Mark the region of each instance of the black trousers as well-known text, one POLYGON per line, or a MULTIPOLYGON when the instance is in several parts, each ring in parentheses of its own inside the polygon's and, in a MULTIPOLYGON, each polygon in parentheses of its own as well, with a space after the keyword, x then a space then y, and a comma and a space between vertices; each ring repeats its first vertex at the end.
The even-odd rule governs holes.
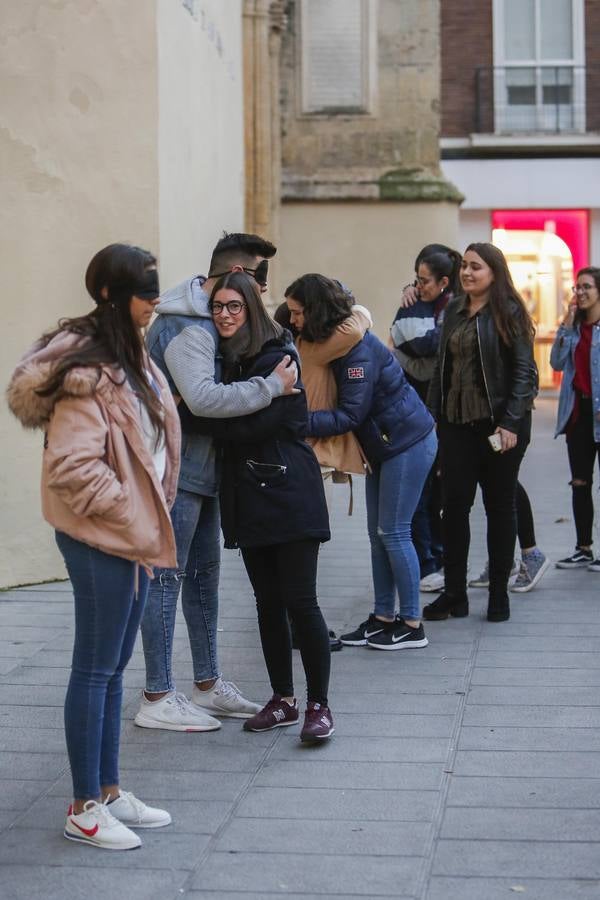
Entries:
POLYGON ((572 505, 578 546, 591 546, 594 512, 592 496, 593 472, 596 456, 600 460, 600 443, 595 442, 593 427, 593 411, 591 399, 579 398, 579 413, 576 423, 568 430, 566 438, 572 481, 572 505), (573 481, 580 481, 584 484, 575 485, 573 481))
POLYGON ((327 705, 331 657, 328 630, 317 601, 316 588, 317 564, 320 543, 316 540, 302 540, 294 542, 266 547, 242 549, 243 560, 255 594, 262 648, 273 692, 285 696, 294 696, 291 640, 288 613, 293 620, 307 682, 307 699, 327 705))
POLYGON ((532 510, 528 495, 525 489, 520 482, 517 482, 516 491, 516 501, 517 531, 519 544, 521 548, 531 548, 536 546, 535 528, 532 510))
POLYGON ((515 448, 504 453, 494 452, 487 439, 494 429, 492 423, 476 423, 472 425, 455 425, 441 420, 438 430, 440 447, 442 492, 445 592, 451 596, 460 596, 466 593, 467 565, 470 542, 470 530, 469 519, 478 484, 480 485, 487 519, 487 540, 490 582, 489 592, 491 600, 501 601, 507 597, 507 585, 513 561, 517 529, 516 520, 516 489, 520 465, 529 440, 531 424, 530 413, 523 422, 515 448))

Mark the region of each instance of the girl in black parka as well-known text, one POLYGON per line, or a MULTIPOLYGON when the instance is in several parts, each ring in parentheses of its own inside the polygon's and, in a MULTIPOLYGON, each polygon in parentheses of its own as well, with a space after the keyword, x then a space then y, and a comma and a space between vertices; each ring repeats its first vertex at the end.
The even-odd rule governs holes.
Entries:
MULTIPOLYGON (((222 469, 220 500, 225 547, 241 549, 243 560, 255 593, 262 647, 274 694, 262 710, 243 724, 246 731, 262 731, 295 723, 299 717, 292 676, 292 651, 287 612, 294 618, 307 684, 308 703, 300 739, 310 741, 328 738, 335 730, 327 698, 330 664, 329 634, 316 598, 316 580, 319 545, 330 538, 327 510, 319 465, 310 446, 305 441, 308 419, 305 393, 299 381, 295 394, 274 399, 270 406, 254 414, 227 419, 194 417, 183 403, 179 406, 183 430, 210 433, 216 438, 220 449, 222 469)), ((299 363, 291 335, 269 317, 253 281, 242 272, 229 273, 217 281, 209 303, 219 336, 225 382, 268 376, 286 355, 299 363)))

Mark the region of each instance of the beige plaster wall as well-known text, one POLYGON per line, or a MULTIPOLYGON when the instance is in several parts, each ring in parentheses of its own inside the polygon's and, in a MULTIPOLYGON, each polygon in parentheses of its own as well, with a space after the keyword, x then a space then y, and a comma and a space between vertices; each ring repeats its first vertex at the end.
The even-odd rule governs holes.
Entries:
POLYGON ((281 267, 284 290, 299 275, 309 272, 317 272, 340 279, 352 289, 359 302, 369 307, 374 319, 374 332, 385 341, 397 306, 400 288, 414 277, 414 260, 422 246, 433 241, 455 246, 458 242, 458 207, 452 203, 375 203, 347 202, 287 203, 283 205, 281 219, 281 267))
MULTIPOLYGON (((77 4, 47 0, 10 0, 0 6, 0 21, 3 43, 0 65, 3 100, 0 112, 0 178, 1 182, 0 231, 3 326, 0 382, 4 387, 21 352, 43 331, 54 325, 60 316, 84 313, 91 307, 81 281, 90 256, 110 241, 129 240, 154 248, 158 247, 157 198, 157 155, 156 28, 154 3, 133 4, 126 0, 78 0, 77 4)), ((24 432, 1 403, 0 408, 0 441, 3 453, 0 474, 0 587, 65 576, 50 528, 41 520, 38 484, 42 445, 42 434, 24 432)))
MULTIPOLYGON (((159 252, 163 286, 202 267, 221 231, 241 229, 243 222, 243 98, 241 71, 241 0, 89 0, 8 0, 0 6, 2 106, 0 110, 0 235, 3 308, 3 352, 0 359, 0 384, 5 385, 21 353, 40 333, 54 325, 59 317, 84 313, 91 307, 83 286, 83 272, 92 255, 105 244, 124 239, 159 252)), ((64 576, 63 564, 55 548, 52 533, 39 513, 39 474, 43 436, 24 431, 0 403, 0 440, 3 464, 0 470, 0 587, 64 576)))
POLYGON ((242 231, 244 218, 244 162, 241 0, 157 0, 159 129, 158 152, 159 165, 160 257, 162 283, 165 288, 194 273, 206 270, 212 248, 223 231, 242 231))

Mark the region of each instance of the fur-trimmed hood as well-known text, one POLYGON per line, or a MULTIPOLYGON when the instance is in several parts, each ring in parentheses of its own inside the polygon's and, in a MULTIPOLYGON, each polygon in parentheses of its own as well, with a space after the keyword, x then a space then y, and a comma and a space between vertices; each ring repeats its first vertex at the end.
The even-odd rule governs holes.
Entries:
POLYGON ((176 545, 168 511, 176 496, 180 454, 180 434, 178 414, 166 380, 149 359, 148 366, 155 378, 164 412, 165 470, 160 477, 144 431, 137 398, 121 369, 108 366, 83 366, 70 369, 58 390, 43 398, 36 392, 56 370, 61 359, 87 341, 86 337, 61 331, 52 340, 40 339, 21 359, 6 390, 9 408, 26 428, 43 428, 46 436, 42 458, 41 493, 43 517, 57 530, 107 554, 138 562, 146 567, 157 566, 173 568, 176 564, 176 545))
MULTIPOLYGON (((11 378, 6 393, 8 405, 11 411, 24 427, 33 429, 46 427, 58 400, 66 396, 90 396, 100 387, 100 383, 109 377, 105 366, 100 371, 95 367, 75 367, 66 374, 61 388, 49 396, 41 396, 36 392, 50 377, 66 353, 85 343, 86 339, 71 332, 64 331, 58 334, 48 343, 41 337, 24 355, 18 364, 11 378)), ((115 377, 110 380, 123 380, 115 377)))

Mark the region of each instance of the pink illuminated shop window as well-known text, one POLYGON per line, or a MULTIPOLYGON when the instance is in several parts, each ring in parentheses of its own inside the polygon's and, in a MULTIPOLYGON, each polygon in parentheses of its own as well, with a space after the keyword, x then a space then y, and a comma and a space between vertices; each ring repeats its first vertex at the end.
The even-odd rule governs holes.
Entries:
POLYGON ((573 258, 573 267, 575 272, 589 264, 589 211, 584 209, 574 210, 495 210, 492 215, 492 229, 519 230, 533 230, 538 231, 551 230, 566 243, 570 250, 573 258))

